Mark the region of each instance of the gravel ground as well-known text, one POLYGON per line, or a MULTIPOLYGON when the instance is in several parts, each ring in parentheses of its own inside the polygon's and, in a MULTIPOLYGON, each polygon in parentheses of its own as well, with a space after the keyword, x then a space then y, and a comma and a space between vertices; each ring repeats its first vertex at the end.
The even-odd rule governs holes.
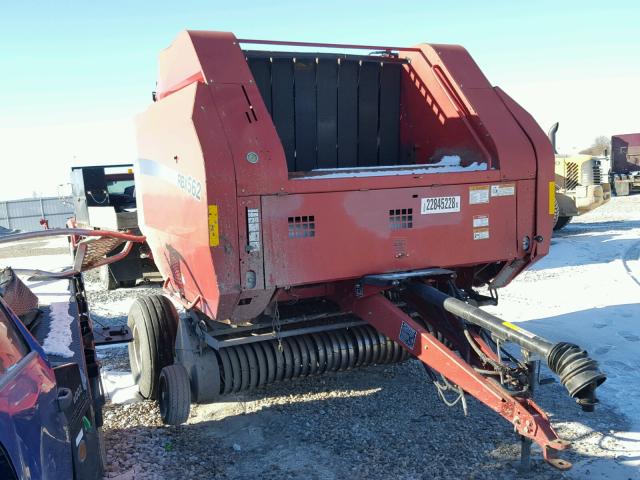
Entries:
MULTIPOLYGON (((235 478, 315 478, 319 479, 358 478, 452 479, 571 478, 545 464, 534 445, 532 470, 525 474, 518 471, 519 442, 509 425, 473 398, 469 398, 468 418, 464 416, 461 407, 448 408, 441 403, 418 361, 412 360, 400 365, 378 366, 282 383, 249 393, 225 398, 220 404, 193 406, 188 424, 177 427, 162 426, 155 402, 143 401, 121 405, 108 405, 105 410, 104 435, 108 460, 106 476, 114 479, 235 478)), ((550 414, 560 436, 574 443, 574 450, 563 457, 575 463, 593 457, 616 457, 616 433, 629 427, 621 415, 604 405, 599 407, 597 415, 584 414, 558 383, 540 387, 539 402, 550 414)), ((87 285, 94 316, 106 323, 126 322, 126 307, 136 296, 159 291, 148 286, 103 293, 90 278, 87 285)), ((113 348, 100 351, 103 368, 111 370, 128 370, 127 348, 113 348)))
MULTIPOLYGON (((556 383, 539 387, 538 401, 549 414, 560 437, 572 441, 574 449, 562 456, 576 465, 575 469, 563 474, 542 462, 541 453, 534 445, 532 470, 523 474, 518 471, 519 441, 507 423, 472 398, 468 398, 468 417, 464 416, 461 407, 448 408, 442 404, 419 363, 413 360, 400 365, 370 367, 341 373, 290 381, 240 395, 227 397, 222 402, 211 405, 193 405, 188 423, 178 427, 162 426, 156 403, 139 399, 127 404, 109 404, 105 407, 104 438, 107 457, 106 478, 117 479, 304 478, 333 479, 343 478, 464 479, 524 479, 592 478, 591 465, 601 461, 599 472, 611 468, 613 473, 596 478, 640 478, 637 471, 620 465, 625 458, 621 432, 630 431, 630 422, 607 404, 599 405, 596 414, 584 414, 568 397, 563 387, 556 383)), ((159 292, 159 285, 142 283, 138 287, 107 292, 102 290, 95 274, 86 274, 85 280, 94 323, 105 325, 118 325, 126 322, 129 307, 136 297, 159 292)), ((11 245, 0 248, 0 258, 66 254, 68 250, 60 242, 38 241, 19 246, 11 245)), ((103 371, 128 372, 129 368, 127 348, 118 347, 99 350, 103 371)), ((583 228, 605 228, 620 222, 602 208, 597 223, 583 228)), ((551 269, 529 274, 524 280, 543 280, 545 275, 560 276, 561 271, 551 269)), ((577 224, 571 231, 561 233, 560 237, 583 232, 577 224)))

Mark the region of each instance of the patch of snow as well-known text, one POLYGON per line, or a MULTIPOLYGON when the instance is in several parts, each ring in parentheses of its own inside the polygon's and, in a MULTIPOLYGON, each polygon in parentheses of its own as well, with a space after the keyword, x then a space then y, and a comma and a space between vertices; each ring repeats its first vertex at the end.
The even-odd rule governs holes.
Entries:
POLYGON ((71 326, 74 321, 74 317, 69 314, 69 304, 66 302, 56 302, 50 304, 50 317, 51 315, 50 329, 42 345, 45 352, 50 355, 56 355, 65 358, 69 358, 73 357, 73 353, 70 348, 72 341, 72 337, 71 326))
MULTIPOLYGON (((579 218, 554 235, 550 254, 501 291, 499 306, 485 309, 508 321, 526 323, 525 328, 552 341, 570 341, 586 349, 607 376, 607 381, 597 390, 601 403, 612 406, 626 416, 631 423, 631 432, 615 432, 618 466, 640 467, 640 354, 640 216, 640 196, 612 198, 609 204, 579 218)), ((590 459, 586 464, 569 472, 579 478, 617 478, 611 469, 619 468, 610 460, 602 458, 597 461, 590 459), (611 476, 599 476, 598 471, 611 476)))
POLYGON ((461 158, 455 154, 449 156, 443 156, 439 162, 431 164, 426 164, 418 166, 414 165, 405 165, 386 167, 377 166, 345 168, 341 169, 315 169, 310 172, 311 174, 306 176, 293 178, 294 180, 323 179, 352 178, 360 178, 386 176, 415 175, 439 173, 472 172, 470 171, 487 171, 487 163, 479 163, 475 162, 465 167, 461 166, 461 158))
POLYGON ((138 388, 130 372, 103 370, 101 372, 102 384, 106 398, 110 399, 112 403, 120 404, 137 402, 140 398, 138 394, 138 388))

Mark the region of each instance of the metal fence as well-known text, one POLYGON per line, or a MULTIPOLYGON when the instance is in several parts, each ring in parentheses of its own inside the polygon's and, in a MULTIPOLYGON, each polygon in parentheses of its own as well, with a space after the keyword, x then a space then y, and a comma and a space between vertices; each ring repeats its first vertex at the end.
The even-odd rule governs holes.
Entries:
POLYGON ((45 197, 29 199, 6 201, 0 201, 0 226, 11 230, 32 231, 39 230, 43 228, 39 221, 44 218, 48 220, 49 228, 60 228, 65 226, 67 219, 73 215, 73 208, 71 198, 45 197))

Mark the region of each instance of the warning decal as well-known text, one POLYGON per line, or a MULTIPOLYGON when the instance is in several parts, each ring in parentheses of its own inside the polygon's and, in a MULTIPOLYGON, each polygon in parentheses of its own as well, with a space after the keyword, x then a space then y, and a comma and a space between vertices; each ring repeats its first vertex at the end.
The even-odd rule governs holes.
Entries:
POLYGON ((503 184, 499 185, 491 185, 491 196, 494 197, 507 196, 511 196, 515 194, 515 184, 503 184))
POLYGON ((469 204, 473 205, 474 204, 484 204, 489 203, 490 197, 490 186, 470 186, 469 189, 469 204))
POLYGON ((478 215, 473 217, 473 226, 474 228, 483 227, 488 227, 489 225, 489 217, 486 215, 478 215))
POLYGON ((489 238, 489 228, 474 228, 473 232, 473 236, 474 240, 490 239, 489 238))
POLYGON ((219 236, 218 213, 218 209, 217 205, 208 205, 208 215, 209 237, 209 243, 210 247, 215 247, 219 245, 219 236))

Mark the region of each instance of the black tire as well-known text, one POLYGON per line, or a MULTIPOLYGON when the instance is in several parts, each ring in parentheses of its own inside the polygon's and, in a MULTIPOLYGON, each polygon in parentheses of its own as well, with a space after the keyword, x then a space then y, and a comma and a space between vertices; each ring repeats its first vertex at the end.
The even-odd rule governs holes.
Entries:
POLYGON ((152 399, 157 399, 159 378, 162 369, 173 363, 178 316, 176 309, 167 297, 160 295, 150 295, 137 298, 129 311, 128 320, 128 326, 133 336, 133 341, 128 344, 129 357, 132 374, 138 386, 140 394, 145 398, 152 399))
POLYGON ((161 372, 159 379, 159 395, 158 400, 161 418, 164 424, 171 425, 179 425, 187 421, 189 415, 191 400, 191 392, 189 378, 187 371, 181 364, 175 364, 164 367, 161 372))
POLYGON ((572 217, 573 216, 559 216, 558 219, 555 224, 553 230, 557 231, 563 228, 571 221, 572 217))

